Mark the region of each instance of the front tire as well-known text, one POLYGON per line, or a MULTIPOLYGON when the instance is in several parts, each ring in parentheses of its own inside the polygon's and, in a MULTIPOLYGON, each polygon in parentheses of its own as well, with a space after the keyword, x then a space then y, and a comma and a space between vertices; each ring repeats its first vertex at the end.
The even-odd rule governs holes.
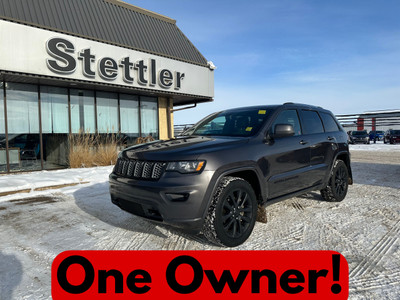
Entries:
POLYGON ((250 235, 254 227, 257 216, 257 202, 255 193, 250 184, 242 178, 227 176, 221 179, 215 192, 208 211, 203 228, 203 234, 211 243, 229 247, 235 247, 245 242, 250 235))
POLYGON ((331 172, 328 184, 325 188, 320 191, 322 198, 326 201, 335 202, 339 202, 343 200, 347 194, 349 178, 348 171, 346 164, 341 160, 336 160, 333 168, 331 172))

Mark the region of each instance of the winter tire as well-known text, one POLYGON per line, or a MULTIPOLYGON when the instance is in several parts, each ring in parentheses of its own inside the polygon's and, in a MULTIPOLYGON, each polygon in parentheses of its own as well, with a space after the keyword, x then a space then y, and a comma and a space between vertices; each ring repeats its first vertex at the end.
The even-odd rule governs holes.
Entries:
POLYGON ((222 246, 233 247, 237 246, 245 242, 250 235, 254 227, 257 216, 257 202, 255 194, 250 184, 242 178, 227 176, 221 179, 214 194, 204 223, 203 232, 204 236, 211 242, 222 246))
POLYGON ((347 194, 349 178, 348 170, 346 164, 341 160, 336 160, 332 169, 328 183, 326 187, 320 191, 323 199, 327 201, 334 202, 338 202, 343 200, 347 194))

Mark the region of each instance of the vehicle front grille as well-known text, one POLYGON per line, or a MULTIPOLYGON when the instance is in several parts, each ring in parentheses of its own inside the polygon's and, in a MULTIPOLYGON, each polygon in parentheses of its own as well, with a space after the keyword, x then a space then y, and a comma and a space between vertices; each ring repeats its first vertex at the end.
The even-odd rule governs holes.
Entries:
POLYGON ((133 178, 137 179, 152 180, 158 180, 163 173, 166 167, 166 163, 164 162, 143 161, 137 160, 131 160, 127 159, 119 158, 114 168, 114 173, 121 176, 133 178))

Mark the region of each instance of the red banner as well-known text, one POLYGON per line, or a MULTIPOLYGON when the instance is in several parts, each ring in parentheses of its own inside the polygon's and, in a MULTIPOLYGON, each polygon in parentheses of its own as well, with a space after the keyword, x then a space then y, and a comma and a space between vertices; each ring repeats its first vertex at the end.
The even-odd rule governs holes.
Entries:
POLYGON ((346 260, 340 253, 332 251, 244 251, 227 251, 67 251, 58 255, 52 263, 52 296, 54 300, 63 299, 188 299, 221 298, 238 299, 244 297, 276 299, 348 299, 348 265, 346 260))

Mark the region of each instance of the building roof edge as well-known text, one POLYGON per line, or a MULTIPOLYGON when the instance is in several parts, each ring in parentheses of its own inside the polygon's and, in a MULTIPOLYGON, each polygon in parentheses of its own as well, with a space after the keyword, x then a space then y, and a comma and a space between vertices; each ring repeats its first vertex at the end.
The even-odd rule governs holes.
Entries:
POLYGON ((120 6, 139 13, 165 21, 169 23, 176 24, 176 20, 173 19, 164 15, 139 7, 123 1, 119 0, 103 0, 103 1, 120 6))

